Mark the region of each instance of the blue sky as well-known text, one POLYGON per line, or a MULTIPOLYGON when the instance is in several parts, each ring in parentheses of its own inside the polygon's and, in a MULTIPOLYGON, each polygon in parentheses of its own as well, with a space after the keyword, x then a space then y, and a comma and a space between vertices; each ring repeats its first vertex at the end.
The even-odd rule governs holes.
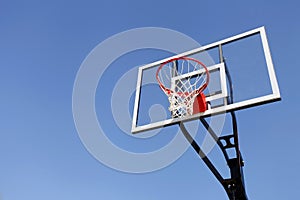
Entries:
POLYGON ((298 83, 298 48, 300 29, 298 9, 300 4, 296 1, 207 1, 113 1, 32 1, 14 1, 2 0, 0 4, 0 84, 1 94, 0 103, 1 119, 0 132, 1 136, 0 145, 0 199, 6 200, 29 199, 74 199, 113 199, 141 199, 145 200, 162 199, 184 199, 188 198, 209 199, 226 199, 226 195, 222 188, 192 149, 188 149, 183 156, 170 166, 156 172, 144 174, 132 174, 120 172, 107 167, 99 162, 90 155, 81 142, 74 124, 72 112, 72 93, 77 71, 85 58, 94 47, 109 37, 120 32, 139 27, 163 27, 182 32, 202 44, 208 43, 261 26, 266 26, 270 46, 282 96, 282 101, 257 108, 237 112, 239 126, 241 150, 245 161, 244 169, 248 199, 298 199, 299 177, 299 128, 298 83))

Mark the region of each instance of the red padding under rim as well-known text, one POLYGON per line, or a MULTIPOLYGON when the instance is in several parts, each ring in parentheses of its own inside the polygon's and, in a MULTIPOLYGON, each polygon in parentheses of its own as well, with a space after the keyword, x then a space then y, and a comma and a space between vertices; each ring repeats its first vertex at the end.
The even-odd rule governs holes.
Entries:
POLYGON ((193 108, 193 114, 197 114, 197 113, 206 111, 207 109, 207 104, 205 95, 203 93, 199 93, 199 96, 198 94, 194 101, 193 108))

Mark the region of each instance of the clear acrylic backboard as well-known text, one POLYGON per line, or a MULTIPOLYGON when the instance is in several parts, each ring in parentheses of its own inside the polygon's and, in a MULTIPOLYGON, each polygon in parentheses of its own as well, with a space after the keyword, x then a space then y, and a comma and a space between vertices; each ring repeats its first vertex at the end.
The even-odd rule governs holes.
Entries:
POLYGON ((137 81, 133 114, 132 129, 132 133, 136 133, 159 128, 175 124, 184 121, 188 121, 200 118, 256 106, 280 100, 280 93, 271 56, 266 34, 264 26, 256 29, 216 42, 158 61, 139 67, 137 81), (207 66, 210 74, 210 79, 208 87, 203 91, 209 104, 208 109, 203 112, 196 113, 192 115, 177 118, 173 118, 171 113, 168 109, 170 105, 167 97, 161 89, 158 84, 149 85, 145 85, 145 80, 154 80, 156 72, 160 65, 171 59, 182 57, 188 57, 200 60, 207 66), (148 109, 155 109, 156 116, 149 116, 148 109), (233 91, 230 95, 228 91, 233 91), (228 100, 229 96, 233 98, 228 100))

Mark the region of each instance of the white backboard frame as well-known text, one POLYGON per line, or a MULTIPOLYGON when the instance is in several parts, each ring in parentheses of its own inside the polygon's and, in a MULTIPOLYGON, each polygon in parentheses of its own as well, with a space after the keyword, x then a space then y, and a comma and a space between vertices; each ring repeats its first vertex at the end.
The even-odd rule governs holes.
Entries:
POLYGON ((220 41, 204 46, 182 53, 175 56, 151 63, 140 67, 138 71, 137 85, 136 90, 135 100, 133 114, 132 128, 131 132, 134 134, 144 131, 155 129, 171 125, 178 123, 182 121, 188 121, 196 119, 200 117, 206 117, 223 113, 238 110, 256 106, 280 100, 281 98, 278 84, 272 60, 265 29, 264 27, 261 27, 220 41), (193 55, 218 46, 230 43, 243 38, 249 37, 256 34, 259 34, 261 40, 268 72, 272 92, 270 94, 255 98, 227 105, 206 110, 205 112, 193 115, 180 118, 168 119, 141 126, 137 125, 138 114, 138 110, 140 102, 140 94, 142 85, 142 79, 144 70, 152 68, 157 66, 171 59, 175 58, 192 56, 193 55))

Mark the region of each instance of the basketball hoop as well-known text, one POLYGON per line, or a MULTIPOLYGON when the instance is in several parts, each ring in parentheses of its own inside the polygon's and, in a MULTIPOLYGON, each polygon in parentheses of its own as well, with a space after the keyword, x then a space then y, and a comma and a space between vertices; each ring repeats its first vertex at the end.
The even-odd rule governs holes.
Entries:
POLYGON ((209 80, 209 72, 206 66, 201 62, 193 58, 185 57, 171 59, 161 64, 158 69, 156 73, 156 78, 161 88, 168 97, 170 104, 169 109, 171 112, 173 118, 178 118, 195 114, 199 112, 204 112, 207 108, 205 97, 203 93, 204 89, 208 86, 209 80))

